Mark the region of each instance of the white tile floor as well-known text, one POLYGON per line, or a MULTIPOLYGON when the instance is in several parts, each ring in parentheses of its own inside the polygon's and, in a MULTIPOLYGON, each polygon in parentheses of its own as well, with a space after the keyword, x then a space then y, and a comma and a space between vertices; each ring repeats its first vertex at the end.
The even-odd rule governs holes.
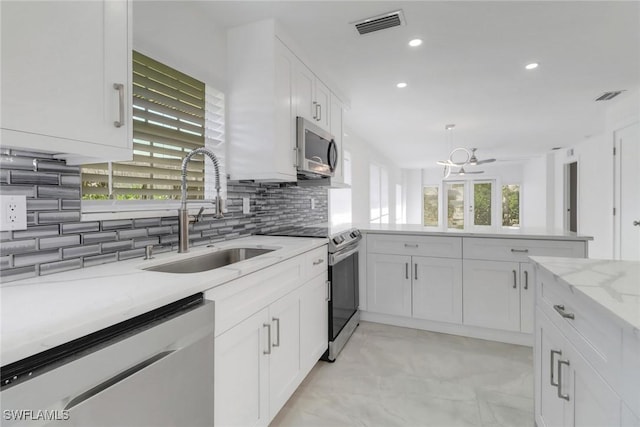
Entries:
POLYGON ((366 322, 362 322, 334 364, 319 362, 272 422, 271 427, 349 426, 533 426, 533 369, 531 348, 366 322))

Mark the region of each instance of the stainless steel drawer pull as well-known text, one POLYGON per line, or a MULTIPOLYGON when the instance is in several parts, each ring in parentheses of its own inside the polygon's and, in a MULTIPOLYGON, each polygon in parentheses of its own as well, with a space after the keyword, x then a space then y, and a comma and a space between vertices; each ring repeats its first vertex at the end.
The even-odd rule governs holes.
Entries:
POLYGON ((267 340, 267 350, 265 350, 264 349, 263 354, 271 354, 271 324, 267 323, 265 323, 264 322, 263 327, 267 328, 268 337, 267 340))
POLYGON ((406 248, 417 248, 420 246, 417 244, 409 244, 405 243, 404 246, 406 248))
POLYGON ((569 360, 563 360, 559 359, 557 363, 558 369, 558 377, 557 394, 559 398, 569 401, 571 399, 570 398, 569 394, 563 394, 562 391, 562 365, 570 366, 570 364, 569 360))
POLYGON ((558 383, 554 380, 554 374, 555 364, 554 355, 558 355, 558 356, 562 355, 562 352, 557 350, 551 350, 550 353, 550 384, 553 386, 558 387, 558 383))
POLYGON ((417 280, 418 278, 418 267, 417 263, 415 264, 414 265, 414 279, 417 280))
POLYGON ((273 347, 279 347, 280 345, 280 319, 274 317, 272 318, 273 322, 276 322, 276 343, 273 344, 273 347))
POLYGON ((320 258, 320 259, 313 261, 313 265, 315 266, 316 265, 322 264, 324 261, 324 259, 320 258))
POLYGON ((525 280, 524 289, 527 290, 528 290, 528 271, 525 270, 524 273, 525 280))
POLYGON ((554 305, 553 307, 563 318, 572 319, 572 320, 575 319, 575 315, 573 313, 569 313, 565 312, 565 306, 563 305, 554 305))
POLYGON ((330 281, 326 281, 327 289, 327 296, 326 300, 327 302, 331 301, 331 283, 330 281))
POLYGON ((408 279, 409 279, 409 263, 405 263, 405 278, 408 279))
POLYGON ((123 127, 124 123, 125 102, 124 99, 124 85, 119 83, 114 83, 112 88, 118 91, 119 101, 118 99, 119 107, 119 120, 114 122, 114 126, 117 128, 123 127))
POLYGON ((527 253, 530 251, 527 249, 516 249, 512 248, 511 251, 511 252, 516 253, 527 253))
POLYGON ((512 270, 513 276, 513 288, 516 289, 517 287, 517 272, 516 270, 512 270))

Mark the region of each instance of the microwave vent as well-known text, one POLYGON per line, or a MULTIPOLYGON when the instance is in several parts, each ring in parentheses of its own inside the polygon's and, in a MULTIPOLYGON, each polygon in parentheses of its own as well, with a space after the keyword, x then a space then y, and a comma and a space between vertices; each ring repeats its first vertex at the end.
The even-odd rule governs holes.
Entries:
POLYGON ((354 22, 355 27, 359 34, 363 35, 382 30, 398 26, 405 25, 405 19, 402 10, 395 11, 379 15, 354 22))

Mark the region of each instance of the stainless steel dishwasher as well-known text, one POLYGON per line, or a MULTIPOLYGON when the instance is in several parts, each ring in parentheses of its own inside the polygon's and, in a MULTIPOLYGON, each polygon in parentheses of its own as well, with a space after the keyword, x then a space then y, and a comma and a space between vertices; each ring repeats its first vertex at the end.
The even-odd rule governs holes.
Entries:
POLYGON ((1 383, 2 426, 20 425, 101 426, 115 427, 128 426, 212 426, 214 418, 214 304, 197 294, 105 329, 1 368, 1 383))

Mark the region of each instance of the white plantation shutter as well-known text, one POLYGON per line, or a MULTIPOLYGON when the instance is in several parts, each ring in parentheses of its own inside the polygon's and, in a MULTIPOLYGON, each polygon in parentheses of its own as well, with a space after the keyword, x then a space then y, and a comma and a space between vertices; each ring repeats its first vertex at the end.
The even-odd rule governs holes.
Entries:
MULTIPOLYGON (((82 170, 83 199, 105 199, 110 198, 131 200, 163 200, 180 198, 181 162, 185 155, 194 148, 206 146, 212 148, 224 165, 224 94, 187 75, 134 51, 133 58, 133 161, 126 162, 85 165, 82 170)), ((213 167, 205 167, 203 156, 194 156, 188 166, 188 199, 211 199, 214 192, 205 195, 205 180, 207 189, 213 188, 213 167)), ((221 179, 225 176, 221 170, 221 179)))

